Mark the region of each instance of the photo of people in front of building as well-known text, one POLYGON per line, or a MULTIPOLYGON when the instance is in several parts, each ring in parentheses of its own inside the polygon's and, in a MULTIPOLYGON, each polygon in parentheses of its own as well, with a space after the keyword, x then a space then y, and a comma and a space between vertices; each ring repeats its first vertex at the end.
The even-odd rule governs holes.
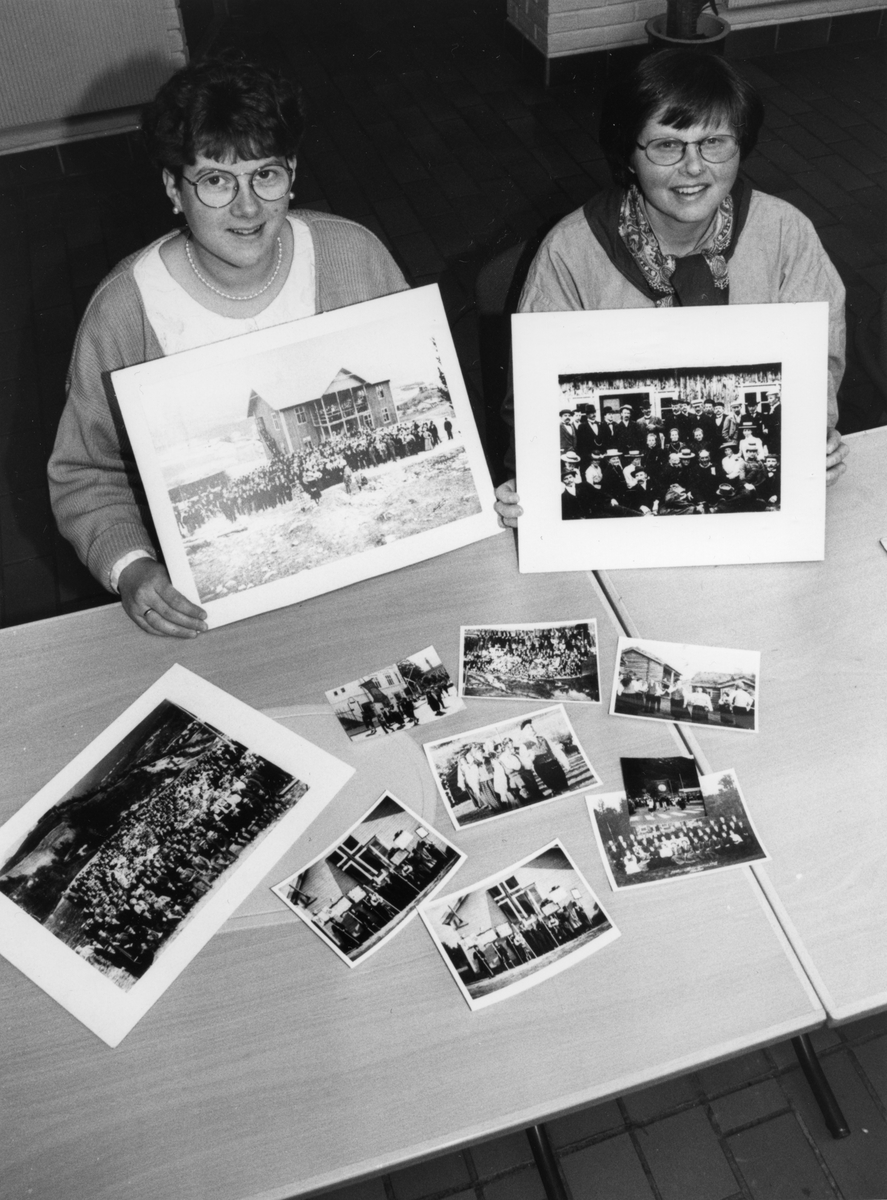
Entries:
POLYGON ((758 693, 760 674, 760 652, 640 639, 619 638, 616 665, 611 695, 610 714, 615 715, 706 725, 742 732, 757 731, 758 693))
POLYGON ((562 520, 734 513, 774 512, 781 508, 781 363, 678 369, 633 373, 559 375, 562 403, 559 414, 562 520))
POLYGON ((465 855, 392 794, 386 792, 346 835, 302 869, 274 886, 272 890, 341 958, 353 967, 379 948, 415 914, 420 903, 432 897, 465 859, 465 855))
POLYGON ((348 736, 355 741, 362 741, 426 724, 464 709, 464 703, 457 694, 455 687, 433 646, 356 680, 327 691, 326 698, 348 736))
POLYGON ((460 695, 482 698, 521 697, 544 700, 595 703, 600 701, 596 620, 577 622, 556 622, 462 627, 462 646, 460 660, 460 695))
POLYGON ((451 737, 424 744, 424 749, 445 807, 456 829, 517 812, 524 808, 553 800, 582 789, 601 786, 601 781, 578 742, 562 704, 531 713, 513 717, 451 737))
POLYGON ((691 786, 695 771, 681 765, 694 760, 623 760, 626 791, 590 796, 586 800, 598 845, 611 886, 614 890, 740 865, 768 858, 750 818, 734 770, 727 770, 698 777, 698 786, 691 786), (626 762, 644 764, 625 771, 626 762))
POLYGON ((420 911, 424 921, 469 1006, 474 1010, 504 999, 565 970, 616 939, 620 934, 559 840, 553 841, 527 858, 466 889, 423 905, 420 911))

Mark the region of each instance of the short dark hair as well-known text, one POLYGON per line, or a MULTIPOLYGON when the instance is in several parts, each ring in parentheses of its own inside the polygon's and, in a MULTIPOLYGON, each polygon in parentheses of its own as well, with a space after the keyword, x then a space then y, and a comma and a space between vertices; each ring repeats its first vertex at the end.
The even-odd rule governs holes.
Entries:
POLYGON ((644 125, 657 113, 662 123, 681 129, 713 119, 725 119, 735 129, 740 145, 740 157, 745 158, 755 145, 764 117, 763 101, 754 87, 740 75, 730 63, 717 55, 691 50, 663 50, 648 56, 608 91, 603 102, 600 126, 600 143, 616 183, 625 186, 632 181, 629 163, 644 125))
POLYGON ((170 171, 178 180, 185 165, 194 164, 199 153, 221 161, 230 156, 244 160, 274 156, 294 157, 304 129, 304 114, 301 89, 294 79, 274 65, 252 61, 238 50, 228 50, 197 61, 177 71, 159 90, 154 99, 143 109, 141 128, 152 163, 170 171))

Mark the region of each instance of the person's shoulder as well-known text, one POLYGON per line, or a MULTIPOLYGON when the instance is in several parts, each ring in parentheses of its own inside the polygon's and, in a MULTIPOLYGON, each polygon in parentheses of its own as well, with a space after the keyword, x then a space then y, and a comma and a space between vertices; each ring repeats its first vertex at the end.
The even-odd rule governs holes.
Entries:
POLYGON ((172 235, 167 234, 144 247, 128 255, 117 263, 95 288, 85 310, 85 318, 97 310, 103 313, 111 309, 116 309, 122 304, 138 304, 138 289, 134 276, 134 270, 137 263, 172 235))
POLYGON ((323 211, 311 210, 291 210, 290 217, 307 225, 310 230, 318 235, 341 241, 355 241, 379 246, 384 248, 384 244, 375 232, 360 223, 345 217, 323 211))
POLYGON ((541 241, 540 250, 556 251, 566 245, 574 246, 578 238, 587 238, 593 241, 594 237, 585 214, 584 207, 580 207, 557 221, 541 241))
POLYGON ((769 226, 792 227, 805 230, 814 228, 808 217, 794 205, 776 196, 753 189, 750 200, 747 223, 763 223, 769 226))

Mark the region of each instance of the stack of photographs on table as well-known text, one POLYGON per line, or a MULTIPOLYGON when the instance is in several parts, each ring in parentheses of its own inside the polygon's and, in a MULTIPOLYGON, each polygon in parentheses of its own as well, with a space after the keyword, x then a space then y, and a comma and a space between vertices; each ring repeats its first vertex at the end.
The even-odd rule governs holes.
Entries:
POLYGON ((746 807, 734 770, 730 769, 698 777, 692 758, 665 759, 622 759, 625 791, 586 797, 595 837, 613 890, 683 877, 768 859, 746 807))
POLYGON ((469 1007, 474 1011, 510 997, 582 961, 621 935, 558 838, 534 853, 474 885, 423 905, 419 912, 469 1007))
POLYGON ((379 948, 415 914, 420 903, 431 898, 466 858, 464 854, 389 792, 384 794, 375 805, 338 840, 308 865, 275 885, 272 890, 342 959, 353 967, 379 948))
POLYGON ((173 584, 206 610, 212 627, 297 601, 428 558, 498 533, 489 475, 437 287, 426 286, 267 329, 115 372, 113 380, 173 584))
POLYGON ((617 662, 611 693, 610 714, 707 726, 749 732, 757 732, 758 697, 760 674, 760 652, 631 638, 619 638, 617 650, 617 662))
POLYGON ((508 697, 591 703, 600 702, 600 693, 596 620, 570 621, 461 627, 460 695, 481 698, 499 698, 508 697))
POLYGON ((427 743, 424 747, 437 787, 448 813, 456 828, 462 828, 601 785, 601 781, 578 742, 562 704, 506 719, 447 738, 427 743))
POLYGON ((366 740, 379 734, 387 734, 429 723, 464 709, 449 675, 433 647, 428 647, 423 650, 356 680, 327 691, 326 698, 348 736, 355 741, 366 740))

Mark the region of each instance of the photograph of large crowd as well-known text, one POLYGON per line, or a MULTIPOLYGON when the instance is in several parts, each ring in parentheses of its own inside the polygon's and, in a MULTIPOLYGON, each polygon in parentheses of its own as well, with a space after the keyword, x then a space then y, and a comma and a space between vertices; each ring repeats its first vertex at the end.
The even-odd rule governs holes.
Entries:
POLYGON ((758 696, 760 673, 760 652, 637 639, 619 638, 610 712, 615 715, 688 723, 749 732, 757 730, 758 696))
POLYGON ((433 896, 464 860, 466 856, 391 794, 387 793, 338 841, 301 870, 278 883, 272 890, 341 958, 353 966, 380 947, 418 911, 419 904, 433 896))
POLYGON ((307 785, 170 701, 162 702, 71 790, 38 819, 11 856, 0 865, 0 892, 124 991, 141 979, 221 879, 233 870, 246 851, 306 794, 307 785))
POLYGON ((349 737, 357 742, 430 723, 465 708, 447 671, 433 647, 428 648, 361 678, 327 691, 326 698, 349 737))
POLYGON ((675 789, 667 778, 641 790, 602 794, 586 797, 595 835, 610 884, 614 890, 737 866, 767 858, 746 807, 734 770, 727 770, 698 777, 699 788, 675 789))
POLYGON ((444 960, 470 1007, 475 1010, 514 995, 572 966, 617 938, 620 934, 558 839, 526 858, 473 886, 421 906, 421 915, 444 960))
POLYGON ((461 631, 460 695, 481 698, 513 697, 576 702, 600 702, 596 620, 463 627, 461 631))
POLYGON ((601 782, 578 741, 562 704, 528 714, 524 714, 423 745, 445 808, 455 826, 461 828, 520 811, 527 807, 554 800, 582 789, 600 786, 601 782))
POLYGON ((594 373, 558 376, 563 399, 558 419, 561 471, 561 514, 563 520, 779 511, 781 504, 781 407, 782 369, 779 362, 706 368, 677 368, 635 375, 594 373))

